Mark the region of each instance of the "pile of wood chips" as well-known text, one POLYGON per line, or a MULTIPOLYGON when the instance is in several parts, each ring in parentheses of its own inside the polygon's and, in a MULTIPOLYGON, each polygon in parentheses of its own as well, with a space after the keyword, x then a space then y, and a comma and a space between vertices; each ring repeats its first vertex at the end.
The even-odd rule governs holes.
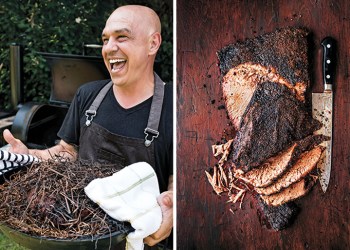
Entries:
POLYGON ((100 208, 87 197, 84 191, 84 187, 88 185, 93 179, 105 177, 111 175, 117 171, 113 166, 105 166, 77 161, 73 162, 67 160, 57 159, 53 159, 48 161, 44 161, 23 169, 11 175, 0 187, 0 222, 5 224, 16 230, 35 236, 41 236, 59 239, 79 239, 110 234, 117 231, 130 229, 130 225, 116 221, 111 218, 100 208))

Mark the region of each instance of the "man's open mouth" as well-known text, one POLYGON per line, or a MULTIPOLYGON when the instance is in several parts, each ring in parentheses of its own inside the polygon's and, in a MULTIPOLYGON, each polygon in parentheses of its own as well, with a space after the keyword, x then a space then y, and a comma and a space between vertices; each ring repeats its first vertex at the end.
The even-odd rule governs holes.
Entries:
POLYGON ((127 60, 125 59, 110 59, 109 61, 111 70, 113 71, 117 71, 121 69, 125 65, 127 60))

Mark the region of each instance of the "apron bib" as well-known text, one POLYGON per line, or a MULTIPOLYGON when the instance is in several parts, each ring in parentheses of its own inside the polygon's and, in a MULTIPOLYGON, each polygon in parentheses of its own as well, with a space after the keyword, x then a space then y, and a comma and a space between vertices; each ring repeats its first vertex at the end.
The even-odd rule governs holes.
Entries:
POLYGON ((164 94, 164 84, 158 75, 154 74, 155 78, 155 88, 151 106, 151 108, 147 126, 144 131, 145 135, 145 139, 126 137, 112 133, 101 126, 93 122, 94 117, 98 114, 98 108, 109 90, 113 85, 112 81, 103 87, 89 108, 85 113, 86 117, 86 122, 82 129, 80 137, 79 158, 82 160, 86 160, 96 162, 103 164, 110 164, 115 165, 119 168, 122 168, 133 163, 144 161, 148 163, 155 169, 154 143, 152 143, 154 139, 158 137, 159 134, 158 129, 161 113, 164 94))
MULTIPOLYGON (((142 161, 149 163, 155 170, 158 176, 155 164, 154 140, 159 134, 158 130, 164 95, 164 83, 157 74, 154 74, 155 78, 155 88, 153 97, 147 126, 144 131, 145 135, 145 139, 127 137, 112 133, 101 126, 93 122, 93 118, 97 115, 100 104, 110 88, 114 85, 110 82, 102 88, 90 107, 85 113, 86 117, 86 122, 82 129, 80 137, 79 159, 102 163, 103 164, 114 165, 117 169, 121 169, 130 164, 142 161)), ((125 240, 122 243, 112 247, 115 249, 125 250, 125 240)), ((144 249, 158 249, 158 246, 150 247, 146 245, 144 249)))

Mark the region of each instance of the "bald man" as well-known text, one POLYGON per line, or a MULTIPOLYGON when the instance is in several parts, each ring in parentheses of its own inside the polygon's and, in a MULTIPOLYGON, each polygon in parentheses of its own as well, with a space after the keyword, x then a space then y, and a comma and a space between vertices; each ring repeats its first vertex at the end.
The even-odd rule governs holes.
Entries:
POLYGON ((158 231, 144 239, 145 244, 153 246, 170 235, 173 225, 173 195, 172 191, 173 175, 173 127, 172 86, 164 83, 153 70, 155 58, 161 43, 161 25, 158 15, 151 9, 143 6, 129 5, 116 9, 108 19, 102 33, 103 48, 102 55, 111 79, 84 84, 77 92, 66 116, 58 135, 61 139, 57 145, 46 150, 28 149, 22 142, 14 138, 8 129, 4 131, 4 138, 10 145, 10 151, 17 153, 31 154, 43 159, 50 159, 52 155, 60 155, 74 160, 78 159, 95 161, 104 164, 113 164, 121 168, 136 162, 144 161, 149 163, 154 169, 157 175, 161 192, 158 201, 162 209, 163 217, 162 225, 158 231))

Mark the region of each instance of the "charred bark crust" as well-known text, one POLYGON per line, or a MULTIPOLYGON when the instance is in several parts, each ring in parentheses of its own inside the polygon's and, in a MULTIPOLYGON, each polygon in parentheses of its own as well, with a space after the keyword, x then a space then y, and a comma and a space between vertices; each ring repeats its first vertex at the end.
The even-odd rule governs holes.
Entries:
POLYGON ((310 80, 308 72, 309 67, 308 62, 308 40, 309 32, 304 28, 297 28, 291 27, 289 28, 277 29, 276 31, 259 36, 253 39, 248 39, 244 41, 240 41, 234 44, 228 45, 217 52, 220 71, 222 76, 226 75, 230 69, 237 66, 242 63, 251 62, 257 63, 266 66, 271 66, 277 69, 278 73, 294 85, 298 82, 305 82, 309 86, 310 80))
POLYGON ((277 231, 283 230, 293 224, 293 223, 300 211, 300 208, 293 202, 289 202, 279 206, 273 207, 275 206, 269 206, 258 196, 257 195, 258 204, 263 214, 262 213, 263 218, 259 218, 262 220, 267 223, 267 227, 277 231))
POLYGON ((317 120, 313 119, 304 103, 297 100, 294 95, 288 88, 283 85, 271 82, 265 82, 258 85, 256 90, 244 114, 240 127, 233 144, 233 156, 232 161, 236 168, 239 168, 246 172, 261 165, 265 160, 275 155, 279 152, 292 145, 293 142, 298 141, 310 135, 316 130, 320 128, 321 124, 317 120))

